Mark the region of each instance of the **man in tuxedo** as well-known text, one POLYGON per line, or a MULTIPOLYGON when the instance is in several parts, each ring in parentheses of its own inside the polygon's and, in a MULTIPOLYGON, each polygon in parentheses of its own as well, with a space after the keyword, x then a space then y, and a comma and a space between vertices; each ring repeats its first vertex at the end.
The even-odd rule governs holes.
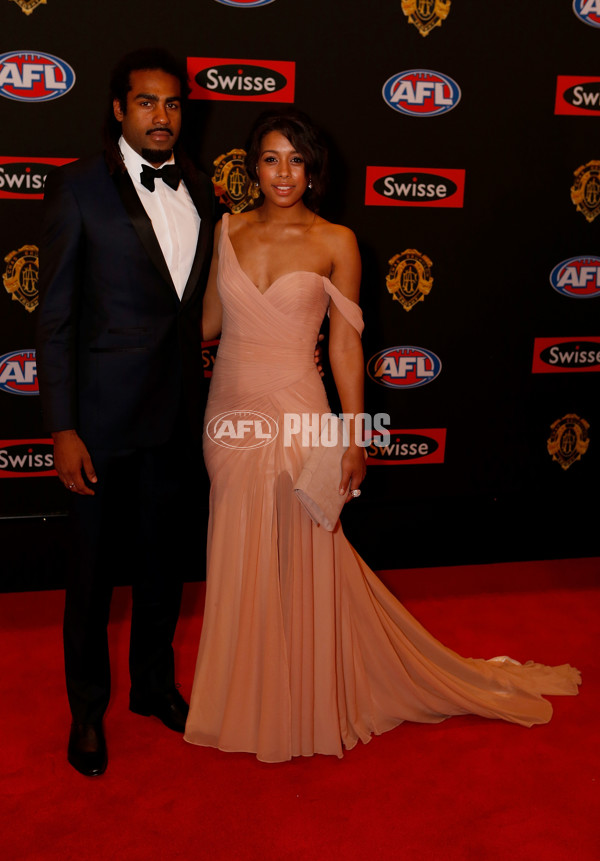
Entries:
POLYGON ((175 684, 172 642, 181 602, 181 537, 186 464, 200 438, 205 395, 202 365, 200 324, 202 297, 211 251, 213 196, 210 180, 196 171, 177 147, 188 88, 186 73, 167 52, 145 49, 125 56, 113 71, 104 154, 55 169, 47 178, 41 248, 38 366, 44 423, 54 438, 56 470, 73 499, 73 537, 78 561, 67 583, 64 625, 65 670, 72 721, 67 757, 73 767, 87 776, 102 775, 108 762, 102 720, 111 695, 107 627, 112 590, 111 571, 119 557, 110 514, 126 508, 128 540, 136 547, 129 660, 131 712, 156 716, 170 729, 183 732, 188 709, 175 684))

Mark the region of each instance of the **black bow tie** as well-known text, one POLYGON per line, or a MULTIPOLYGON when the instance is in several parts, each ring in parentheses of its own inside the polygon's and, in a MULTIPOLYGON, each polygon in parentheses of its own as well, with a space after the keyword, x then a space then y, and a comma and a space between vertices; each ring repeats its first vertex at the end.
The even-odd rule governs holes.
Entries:
POLYGON ((159 169, 155 169, 145 164, 142 167, 140 178, 141 183, 152 193, 155 189, 155 180, 160 178, 169 186, 175 190, 177 189, 182 177, 180 168, 175 164, 166 165, 159 169))

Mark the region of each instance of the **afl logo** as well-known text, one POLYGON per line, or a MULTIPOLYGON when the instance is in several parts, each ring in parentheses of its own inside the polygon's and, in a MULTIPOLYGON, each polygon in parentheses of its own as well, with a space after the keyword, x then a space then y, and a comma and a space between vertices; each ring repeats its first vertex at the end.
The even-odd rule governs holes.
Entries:
POLYGON ((265 6, 269 3, 273 3, 275 0, 217 0, 217 3, 221 3, 225 6, 238 6, 242 8, 250 9, 254 6, 265 6))
POLYGON ((572 298, 594 298, 600 296, 600 257, 587 256, 589 257, 576 257, 565 260, 555 266, 550 275, 550 283, 555 290, 562 295, 572 298))
POLYGON ((48 101, 65 95, 75 84, 75 73, 68 63, 52 55, 38 52, 20 51, 0 54, 0 95, 13 100, 35 102, 48 101))
POLYGON ((17 395, 39 395, 35 351, 34 349, 11 352, 0 356, 0 390, 17 395))
POLYGON ((273 0, 215 0, 220 4, 229 6, 238 7, 249 8, 267 5, 275 1, 273 0))
POLYGON ((600 28, 600 0, 574 0, 573 5, 573 10, 576 16, 582 21, 592 27, 600 28))
POLYGON ((439 72, 421 69, 403 71, 393 76, 387 80, 382 89, 383 98, 390 107, 397 111, 410 116, 424 117, 435 116, 445 113, 456 107, 461 97, 461 92, 457 83, 449 77, 439 72))
POLYGON ((442 364, 440 359, 435 353, 419 347, 409 346, 397 346, 382 351, 372 356, 367 365, 367 372, 370 378, 375 382, 386 387, 407 389, 422 386, 434 380, 441 373, 442 364))
POLYGON ((206 434, 211 441, 223 447, 235 449, 253 449, 263 447, 271 443, 277 437, 279 430, 277 422, 270 416, 253 410, 233 410, 216 415, 207 423, 206 434))

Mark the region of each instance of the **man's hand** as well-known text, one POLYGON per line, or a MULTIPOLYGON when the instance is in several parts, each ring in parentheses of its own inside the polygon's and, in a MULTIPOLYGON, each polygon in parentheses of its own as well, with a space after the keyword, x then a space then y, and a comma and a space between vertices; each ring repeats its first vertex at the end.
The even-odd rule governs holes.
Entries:
POLYGON ((95 484, 97 479, 91 458, 85 445, 75 430, 66 430, 53 433, 54 445, 54 463, 60 479, 67 489, 82 495, 95 495, 93 491, 86 482, 95 484))
POLYGON ((322 379, 324 377, 324 373, 322 365, 322 350, 321 343, 324 339, 324 334, 320 333, 318 336, 317 344, 315 348, 314 355, 314 359, 316 366, 322 379))

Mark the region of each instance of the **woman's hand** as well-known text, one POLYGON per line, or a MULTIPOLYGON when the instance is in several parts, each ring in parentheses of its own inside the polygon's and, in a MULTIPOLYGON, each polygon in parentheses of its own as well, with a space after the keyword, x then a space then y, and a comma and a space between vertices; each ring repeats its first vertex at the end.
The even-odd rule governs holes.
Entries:
POLYGON ((352 498, 352 492, 358 490, 366 475, 366 449, 353 444, 348 449, 344 454, 342 458, 342 476, 339 491, 341 495, 348 495, 347 501, 352 498))

